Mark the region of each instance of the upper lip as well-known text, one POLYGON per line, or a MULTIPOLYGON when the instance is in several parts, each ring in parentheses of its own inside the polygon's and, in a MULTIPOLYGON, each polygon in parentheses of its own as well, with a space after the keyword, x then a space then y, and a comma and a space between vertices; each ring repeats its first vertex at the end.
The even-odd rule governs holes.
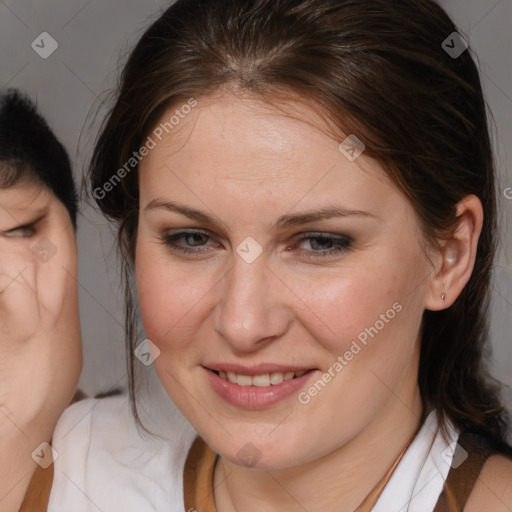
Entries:
POLYGON ((314 368, 310 367, 293 365, 284 365, 272 363, 262 363, 255 365, 248 366, 237 363, 210 363, 203 365, 205 368, 216 371, 232 372, 241 375, 247 375, 252 376, 272 373, 277 372, 283 373, 305 371, 313 370, 314 368))

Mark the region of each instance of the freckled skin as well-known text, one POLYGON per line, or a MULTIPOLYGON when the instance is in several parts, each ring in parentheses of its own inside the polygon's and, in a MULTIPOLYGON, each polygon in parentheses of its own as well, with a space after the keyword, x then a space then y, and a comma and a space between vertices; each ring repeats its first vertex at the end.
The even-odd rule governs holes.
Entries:
POLYGON ((256 468, 271 471, 306 496, 321 480, 337 489, 363 489, 357 470, 347 474, 343 484, 331 480, 349 462, 364 469, 368 481, 377 481, 416 428, 422 408, 417 382, 420 320, 430 293, 428 276, 432 269, 420 245, 420 231, 411 205, 387 177, 378 164, 364 155, 351 163, 338 151, 338 142, 310 123, 315 114, 296 104, 290 111, 309 122, 288 116, 255 99, 242 99, 227 95, 199 101, 199 106, 143 160, 140 171, 140 211, 136 256, 136 278, 146 335, 162 350, 154 365, 165 389, 206 442, 221 455, 225 470, 237 470, 241 479, 251 478, 255 488, 270 495, 263 472, 241 469, 237 453, 249 441, 262 452, 256 468), (227 404, 212 390, 202 365, 213 360, 251 364, 267 362, 304 366, 319 369, 312 383, 349 349, 356 337, 396 303, 403 307, 319 394, 305 406, 294 396, 260 411, 243 410, 227 404), (371 213, 372 217, 333 218, 276 232, 272 227, 279 216, 311 210, 328 204, 371 213), (299 234, 313 232, 351 236, 353 246, 341 253, 309 260, 299 252, 318 253, 311 241, 299 242, 299 234), (210 232, 211 238, 203 243, 203 256, 179 253, 162 243, 162 236, 188 228, 210 232), (219 221, 216 228, 163 209, 143 210, 155 198, 174 201, 205 212, 219 221), (264 249, 256 261, 248 265, 235 251, 249 235, 264 249), (376 452, 382 454, 378 462, 373 459, 376 452), (374 460, 369 467, 360 461, 374 460))

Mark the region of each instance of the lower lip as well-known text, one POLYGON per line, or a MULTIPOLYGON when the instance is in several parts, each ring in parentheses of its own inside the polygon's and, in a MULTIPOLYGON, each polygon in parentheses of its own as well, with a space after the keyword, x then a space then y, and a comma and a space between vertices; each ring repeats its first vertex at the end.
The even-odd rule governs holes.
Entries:
POLYGON ((276 403, 298 392, 315 372, 314 370, 309 371, 302 376, 284 381, 279 384, 262 387, 252 386, 241 386, 222 378, 211 370, 205 369, 214 391, 228 403, 234 406, 249 409, 259 409, 267 407, 276 403))

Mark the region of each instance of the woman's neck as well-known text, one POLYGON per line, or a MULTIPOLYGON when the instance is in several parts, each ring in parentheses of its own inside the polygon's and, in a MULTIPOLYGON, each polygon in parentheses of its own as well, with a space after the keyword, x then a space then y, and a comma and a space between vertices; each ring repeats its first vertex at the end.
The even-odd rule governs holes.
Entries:
POLYGON ((215 503, 218 512, 254 512, 262 510, 270 512, 286 510, 294 511, 319 510, 326 512, 353 512, 381 480, 418 430, 423 410, 419 390, 416 389, 408 405, 394 395, 387 404, 371 422, 345 445, 327 455, 313 461, 290 468, 279 470, 260 470, 241 467, 223 458, 219 458, 214 475, 215 503))

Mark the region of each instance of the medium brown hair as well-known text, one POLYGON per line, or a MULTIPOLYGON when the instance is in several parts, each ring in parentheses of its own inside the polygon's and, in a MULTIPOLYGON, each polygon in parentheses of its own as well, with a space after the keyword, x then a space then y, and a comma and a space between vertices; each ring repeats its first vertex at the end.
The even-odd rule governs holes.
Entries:
MULTIPOLYGON (((90 173, 92 191, 98 190, 136 153, 164 110, 189 98, 200 98, 223 89, 252 93, 266 99, 295 95, 320 108, 343 133, 353 133, 366 144, 366 154, 376 159, 413 205, 426 241, 434 243, 453 231, 456 225, 456 204, 471 193, 483 202, 484 220, 472 277, 454 304, 442 312, 424 311, 418 384, 425 405, 436 408, 441 426, 448 417, 460 429, 485 433, 502 445, 506 439, 508 418, 486 366, 491 272, 495 253, 496 219, 495 171, 486 111, 479 74, 469 48, 455 59, 441 45, 457 28, 444 10, 431 0, 177 0, 146 31, 131 54, 121 76, 115 103, 104 123, 93 154, 90 173)), ((133 349, 138 342, 135 301, 131 293, 131 277, 137 233, 139 201, 137 167, 107 194, 95 198, 101 210, 119 224, 118 236, 125 269, 127 300, 127 334, 131 396, 136 416, 133 349)))

